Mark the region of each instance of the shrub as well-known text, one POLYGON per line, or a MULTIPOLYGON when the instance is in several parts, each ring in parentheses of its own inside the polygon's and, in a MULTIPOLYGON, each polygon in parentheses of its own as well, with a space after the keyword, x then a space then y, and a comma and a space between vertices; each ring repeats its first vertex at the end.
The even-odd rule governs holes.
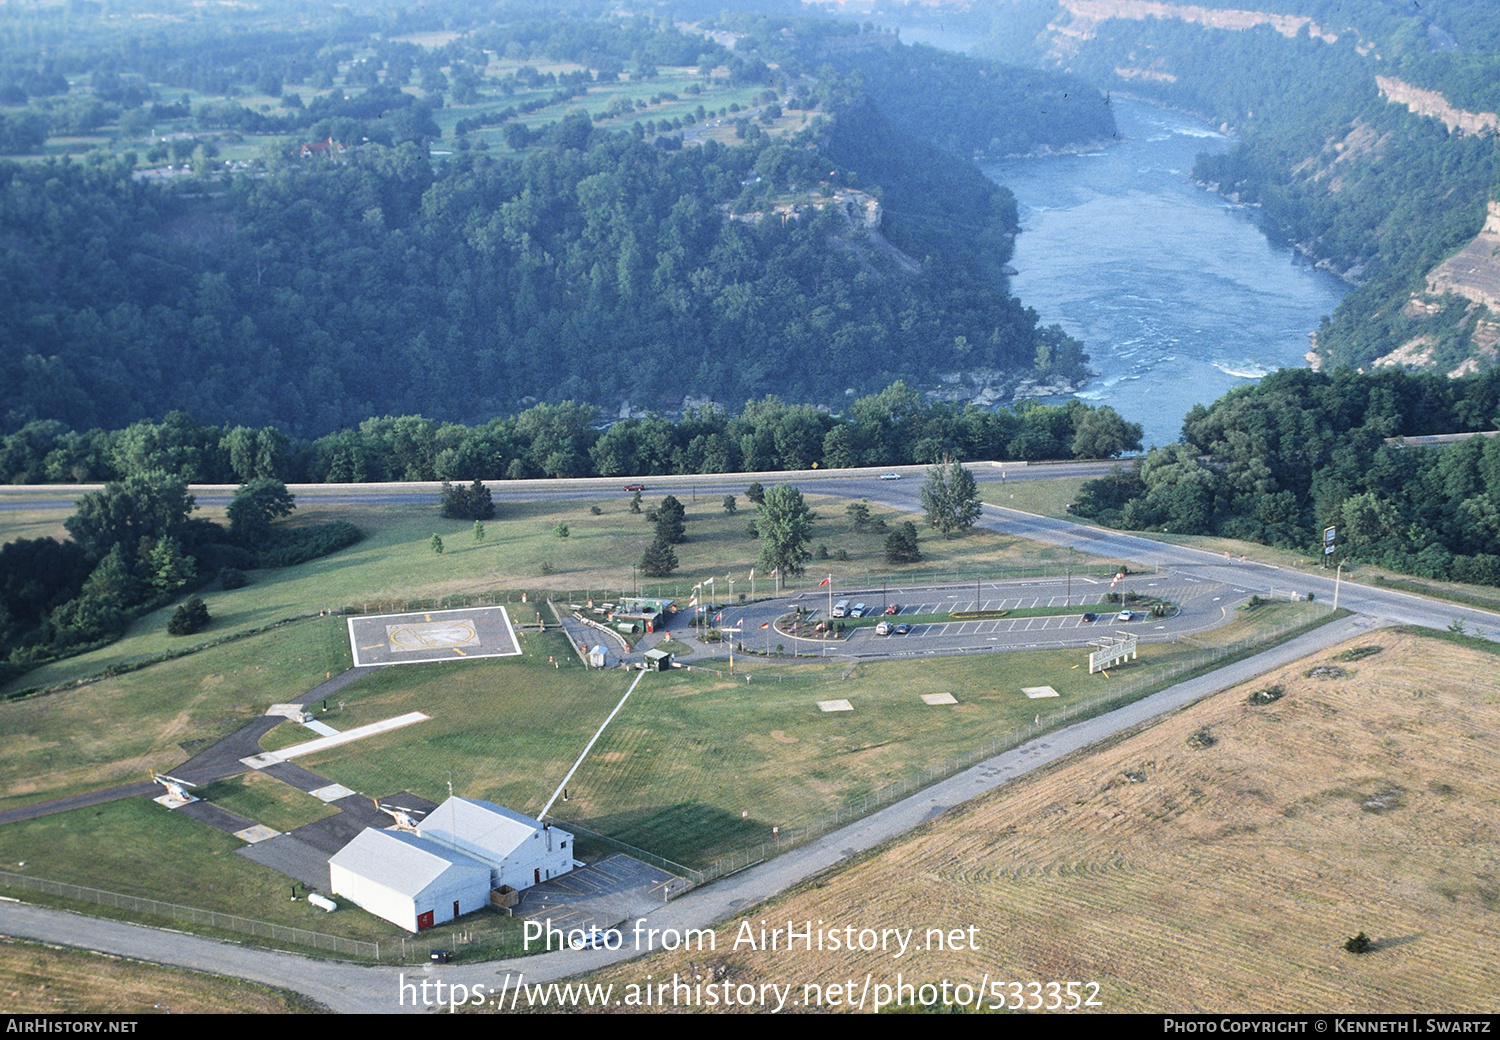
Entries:
POLYGON ((918 540, 918 533, 914 523, 908 521, 902 523, 900 527, 888 535, 885 546, 886 562, 893 564, 917 563, 921 558, 918 540))
POLYGON ((168 633, 175 636, 190 635, 196 633, 207 627, 211 619, 207 606, 201 598, 194 595, 178 607, 168 625, 168 633))
POLYGON ((249 584, 249 580, 245 573, 239 569, 230 567, 222 570, 219 576, 221 588, 225 590, 231 590, 244 587, 249 584))
POLYGON ((1373 941, 1361 930, 1357 935, 1349 938, 1344 944, 1344 949, 1348 952, 1356 954, 1363 954, 1369 951, 1373 946, 1373 941))

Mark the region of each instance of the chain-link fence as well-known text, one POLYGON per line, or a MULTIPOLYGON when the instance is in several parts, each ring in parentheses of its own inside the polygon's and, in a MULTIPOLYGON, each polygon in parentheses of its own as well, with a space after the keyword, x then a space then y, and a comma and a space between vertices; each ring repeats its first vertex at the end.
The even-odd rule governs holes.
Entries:
POLYGON ((380 943, 346 938, 294 927, 255 920, 213 910, 209 910, 8 872, 0 871, 0 884, 9 889, 14 888, 198 925, 213 929, 267 939, 275 942, 366 959, 380 960, 380 943))

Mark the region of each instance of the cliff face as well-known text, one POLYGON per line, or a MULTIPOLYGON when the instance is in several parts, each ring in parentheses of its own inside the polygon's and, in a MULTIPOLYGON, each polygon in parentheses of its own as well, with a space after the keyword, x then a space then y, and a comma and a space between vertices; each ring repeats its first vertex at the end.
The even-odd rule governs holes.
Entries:
POLYGON ((1492 312, 1500 314, 1500 202, 1489 201, 1485 225, 1478 235, 1458 253, 1434 269, 1427 277, 1427 291, 1435 295, 1451 292, 1489 308, 1492 312))
POLYGON ((1492 112, 1470 112, 1453 107, 1440 92, 1417 87, 1395 78, 1376 75, 1375 80, 1383 97, 1393 103, 1405 105, 1414 114, 1439 119, 1446 125, 1450 133, 1456 131, 1469 134, 1493 134, 1500 130, 1500 116, 1492 112))
POLYGON ((1061 53, 1094 36, 1100 23, 1110 19, 1143 20, 1150 18, 1175 19, 1211 28, 1241 31, 1265 24, 1289 39, 1306 30, 1311 36, 1331 43, 1337 41, 1338 35, 1321 27, 1309 17, 1247 10, 1223 9, 1164 3, 1157 0, 1059 0, 1064 13, 1047 27, 1052 36, 1054 53, 1061 53))

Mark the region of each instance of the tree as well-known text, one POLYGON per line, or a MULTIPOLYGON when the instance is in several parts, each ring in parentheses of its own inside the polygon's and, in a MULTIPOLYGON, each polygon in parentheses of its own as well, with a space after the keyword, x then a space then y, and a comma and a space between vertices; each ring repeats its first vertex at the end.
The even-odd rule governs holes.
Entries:
POLYGON ((863 532, 871 520, 869 507, 865 501, 852 502, 847 505, 845 511, 851 525, 851 529, 856 532, 863 532))
POLYGON ((470 485, 457 487, 445 480, 442 485, 441 494, 441 515, 445 518, 470 520, 485 520, 493 517, 495 511, 490 490, 480 479, 476 478, 470 485))
POLYGON ((553 529, 554 536, 563 539, 570 537, 570 529, 566 522, 558 521, 553 529))
POLYGON ((483 542, 485 538, 485 529, 481 521, 475 520, 473 531, 473 537, 475 542, 483 542))
POLYGON ((441 555, 444 551, 444 545, 440 535, 434 533, 429 543, 430 548, 433 553, 441 555))
POLYGON ((658 537, 646 549, 640 563, 642 573, 649 577, 666 577, 680 565, 670 544, 658 537))
POLYGON ((940 531, 946 541, 953 533, 971 527, 981 514, 982 510, 976 483, 972 473, 955 460, 929 469, 920 495, 928 525, 940 531))
POLYGON ((123 481, 106 485, 103 490, 85 495, 78 502, 77 512, 63 523, 66 529, 91 560, 100 561, 116 546, 120 547, 127 563, 133 564, 144 539, 149 546, 167 537, 177 537, 187 545, 190 540, 185 537, 194 500, 180 477, 157 471, 128 477, 123 481))
POLYGON ((670 544, 679 544, 685 541, 685 509, 675 496, 667 495, 655 515, 656 537, 670 544))
POLYGON ((753 482, 747 487, 746 494, 747 499, 757 506, 759 506, 763 503, 765 495, 765 490, 762 484, 758 482, 753 482))
POLYGON ((779 484, 766 491, 760 506, 755 526, 761 542, 759 565, 777 574, 779 588, 787 575, 800 575, 803 571, 805 562, 811 558, 810 546, 813 518, 800 491, 790 484, 779 484))
POLYGON ((266 477, 257 477, 239 486, 227 510, 231 537, 241 544, 253 546, 261 542, 269 531, 274 520, 291 514, 295 508, 294 497, 281 481, 266 477))
POLYGON ((734 515, 737 511, 737 501, 735 496, 731 494, 723 497, 722 507, 724 512, 728 515, 734 515))
POLYGON ((886 541, 885 553, 887 562, 893 564, 902 564, 918 562, 921 558, 918 542, 918 533, 914 523, 907 521, 889 535, 886 541))
POLYGON ((640 514, 642 511, 642 492, 638 489, 633 494, 630 504, 630 512, 633 514, 640 514))
POLYGON ((210 616, 207 606, 201 598, 194 595, 178 607, 168 625, 168 632, 172 635, 191 635, 207 627, 210 621, 210 616))

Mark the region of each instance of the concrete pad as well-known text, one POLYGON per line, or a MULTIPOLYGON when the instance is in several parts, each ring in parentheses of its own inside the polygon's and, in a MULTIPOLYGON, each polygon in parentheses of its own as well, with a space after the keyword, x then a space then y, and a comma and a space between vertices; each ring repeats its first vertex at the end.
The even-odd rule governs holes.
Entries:
POLYGON ((182 799, 175 796, 170 793, 166 793, 152 799, 153 801, 170 809, 177 809, 200 800, 198 798, 191 796, 186 799, 182 799))
POLYGON ((237 832, 233 836, 253 844, 278 836, 281 832, 264 825, 258 824, 237 832))
POLYGON ((1029 699, 1038 699, 1059 697, 1060 695, 1055 689, 1049 686, 1041 686, 1037 687, 1023 688, 1022 691, 1029 699))
POLYGON ((268 707, 264 714, 268 716, 281 717, 289 719, 298 719, 306 709, 301 705, 294 703, 276 703, 268 707))
POLYGON ((308 792, 327 804, 356 793, 340 784, 336 783, 308 792))
POLYGON ((243 758, 238 761, 252 769, 261 770, 284 760, 275 752, 264 752, 257 755, 243 758))
POLYGON ((328 737, 339 735, 339 731, 323 723, 315 721, 310 721, 301 724, 306 728, 322 736, 328 737))
POLYGON ((496 606, 349 618, 348 627, 353 658, 357 666, 382 666, 464 658, 518 656, 522 652, 505 608, 496 606))
POLYGON ((946 692, 942 693, 926 694, 920 696, 924 704, 931 705, 958 704, 956 699, 951 693, 946 692))
POLYGON ((820 711, 826 712, 852 711, 854 706, 846 699, 836 699, 838 700, 822 701, 816 703, 820 711))

